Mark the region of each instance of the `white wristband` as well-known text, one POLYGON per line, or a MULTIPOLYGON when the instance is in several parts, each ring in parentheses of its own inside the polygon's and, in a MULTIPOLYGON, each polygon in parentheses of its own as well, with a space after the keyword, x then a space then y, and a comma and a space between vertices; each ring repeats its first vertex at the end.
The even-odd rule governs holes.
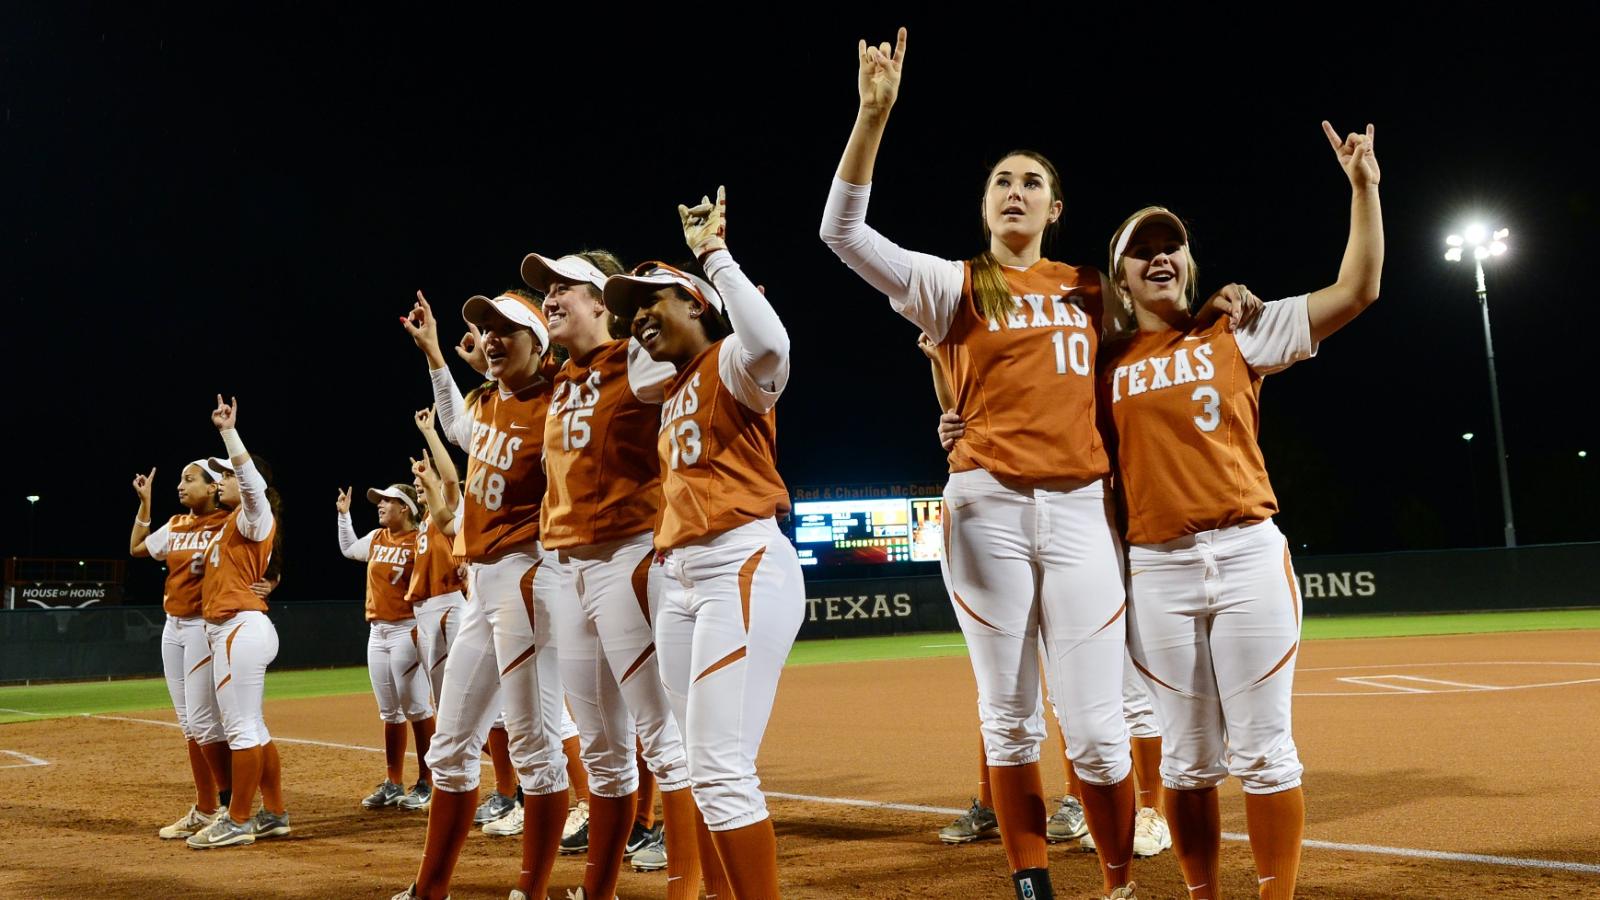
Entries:
POLYGON ((249 456, 247 451, 235 428, 221 430, 221 436, 230 460, 249 456))
POLYGON ((134 521, 136 525, 141 527, 148 528, 151 526, 152 522, 139 519, 137 514, 134 521))

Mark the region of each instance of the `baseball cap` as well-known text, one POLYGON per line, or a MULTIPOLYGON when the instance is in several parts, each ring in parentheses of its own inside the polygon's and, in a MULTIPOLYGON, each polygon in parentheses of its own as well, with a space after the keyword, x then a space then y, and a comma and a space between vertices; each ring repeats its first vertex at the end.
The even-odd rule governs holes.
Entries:
POLYGON ((635 312, 645 299, 664 287, 679 286, 721 315, 725 310, 723 300, 714 287, 704 279, 659 261, 649 261, 636 266, 630 274, 610 276, 605 283, 604 296, 607 309, 624 321, 631 321, 635 312))
POLYGON ((1116 235, 1112 245, 1111 260, 1114 267, 1123 256, 1132 237, 1141 227, 1152 222, 1162 222, 1175 228, 1185 245, 1189 240, 1186 227, 1176 214, 1163 207, 1148 207, 1127 223, 1125 227, 1116 235))
POLYGON ((558 280, 592 285, 598 290, 603 291, 608 277, 588 260, 578 255, 567 255, 554 260, 537 253, 529 253, 522 262, 521 275, 525 283, 543 293, 548 294, 552 283, 558 280))
POLYGON ((374 504, 385 498, 399 501, 405 504, 414 516, 418 513, 418 505, 414 489, 410 485, 393 484, 385 488, 369 488, 366 493, 367 499, 374 504))
POLYGON ((549 348, 548 324, 538 302, 513 294, 502 294, 492 299, 482 295, 474 295, 462 307, 463 318, 473 325, 484 326, 488 312, 492 308, 514 323, 528 327, 532 330, 539 343, 541 354, 549 348))

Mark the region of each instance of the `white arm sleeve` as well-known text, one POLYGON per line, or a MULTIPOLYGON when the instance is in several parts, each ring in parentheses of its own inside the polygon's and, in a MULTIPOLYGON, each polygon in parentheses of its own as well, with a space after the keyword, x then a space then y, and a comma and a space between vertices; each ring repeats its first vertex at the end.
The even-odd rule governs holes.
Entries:
POLYGON ((782 392, 789 375, 789 336, 777 314, 765 297, 744 274, 725 249, 708 255, 705 264, 708 275, 723 298, 735 334, 739 336, 737 354, 729 353, 726 343, 718 364, 732 363, 738 366, 750 380, 775 396, 782 392))
POLYGON ((367 561, 370 555, 370 548, 375 531, 358 540, 355 535, 351 515, 347 512, 339 512, 338 519, 339 545, 342 554, 347 558, 358 561, 367 561))
POLYGON ((659 404, 664 403, 666 386, 677 374, 674 366, 668 362, 654 360, 635 339, 629 337, 627 353, 629 385, 635 396, 644 403, 659 404))
POLYGON ((242 510, 237 520, 238 532, 253 542, 264 542, 271 534, 274 523, 274 518, 267 496, 267 486, 259 471, 252 462, 248 460, 241 465, 235 464, 241 497, 242 510))
POLYGON ((864 223, 871 187, 853 185, 835 177, 825 210, 820 234, 822 239, 847 266, 888 297, 893 308, 936 342, 943 341, 960 305, 964 273, 963 263, 903 249, 864 223))
POLYGON ((149 533, 144 540, 144 546, 150 557, 159 561, 166 559, 170 545, 171 525, 170 519, 157 529, 149 533))
POLYGON ((1311 340, 1306 294, 1266 303, 1260 315, 1250 324, 1236 333, 1235 338, 1245 360, 1257 374, 1266 375, 1280 371, 1297 362, 1315 356, 1319 346, 1311 340))
POLYGON ((442 432, 451 442, 464 449, 469 445, 471 433, 471 423, 466 414, 464 399, 447 367, 439 369, 431 369, 429 374, 433 386, 437 416, 442 432))

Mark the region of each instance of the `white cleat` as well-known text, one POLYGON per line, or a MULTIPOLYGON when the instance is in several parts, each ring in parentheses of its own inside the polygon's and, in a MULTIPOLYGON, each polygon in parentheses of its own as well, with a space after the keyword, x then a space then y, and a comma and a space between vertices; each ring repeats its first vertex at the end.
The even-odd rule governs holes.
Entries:
POLYGON ((166 840, 186 838, 192 836, 210 825, 214 820, 216 813, 208 814, 199 811, 196 806, 192 806, 187 814, 172 824, 162 828, 157 832, 160 838, 166 840))
POLYGON ((523 807, 518 805, 507 815, 499 819, 489 822, 482 827, 482 832, 487 835, 499 837, 506 837, 520 835, 524 829, 525 813, 523 807))
POLYGON ((1112 891, 1105 900, 1136 900, 1136 885, 1133 881, 1127 884, 1119 887, 1112 891))
POLYGON ((1133 848, 1134 856, 1142 858, 1153 857, 1172 847, 1171 830, 1160 812, 1153 808, 1147 807, 1139 810, 1136 816, 1133 848))

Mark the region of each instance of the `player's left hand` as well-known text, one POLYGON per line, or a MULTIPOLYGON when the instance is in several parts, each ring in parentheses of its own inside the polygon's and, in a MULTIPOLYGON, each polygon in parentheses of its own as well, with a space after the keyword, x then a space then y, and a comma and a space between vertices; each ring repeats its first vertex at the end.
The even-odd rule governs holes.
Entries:
POLYGON ((258 597, 265 600, 275 589, 279 584, 282 579, 276 578, 262 580, 251 584, 249 589, 258 597))
POLYGON ((1196 324, 1203 327, 1212 323, 1220 316, 1228 317, 1227 331, 1232 332, 1251 324, 1264 308, 1264 302, 1244 285, 1231 283, 1220 289, 1209 299, 1196 316, 1196 324))
POLYGON ((1381 179, 1381 172, 1375 156, 1375 126, 1369 123, 1364 134, 1349 133, 1342 142, 1332 125, 1324 119, 1322 128, 1336 155, 1337 160, 1349 179, 1353 188, 1357 190, 1378 186, 1381 179))
POLYGON ((230 402, 225 402, 223 396, 218 393, 217 398, 217 408, 212 412, 211 417, 214 425, 219 431, 231 429, 236 426, 237 414, 237 403, 236 398, 230 398, 230 402))
POLYGON ((708 254, 717 250, 726 250, 725 187, 719 185, 715 203, 703 196, 701 202, 693 208, 680 204, 678 209, 686 243, 697 259, 702 259, 708 254))
POLYGON ((938 427, 938 434, 942 448, 949 452, 965 432, 965 423, 956 412, 945 412, 940 417, 938 427))

